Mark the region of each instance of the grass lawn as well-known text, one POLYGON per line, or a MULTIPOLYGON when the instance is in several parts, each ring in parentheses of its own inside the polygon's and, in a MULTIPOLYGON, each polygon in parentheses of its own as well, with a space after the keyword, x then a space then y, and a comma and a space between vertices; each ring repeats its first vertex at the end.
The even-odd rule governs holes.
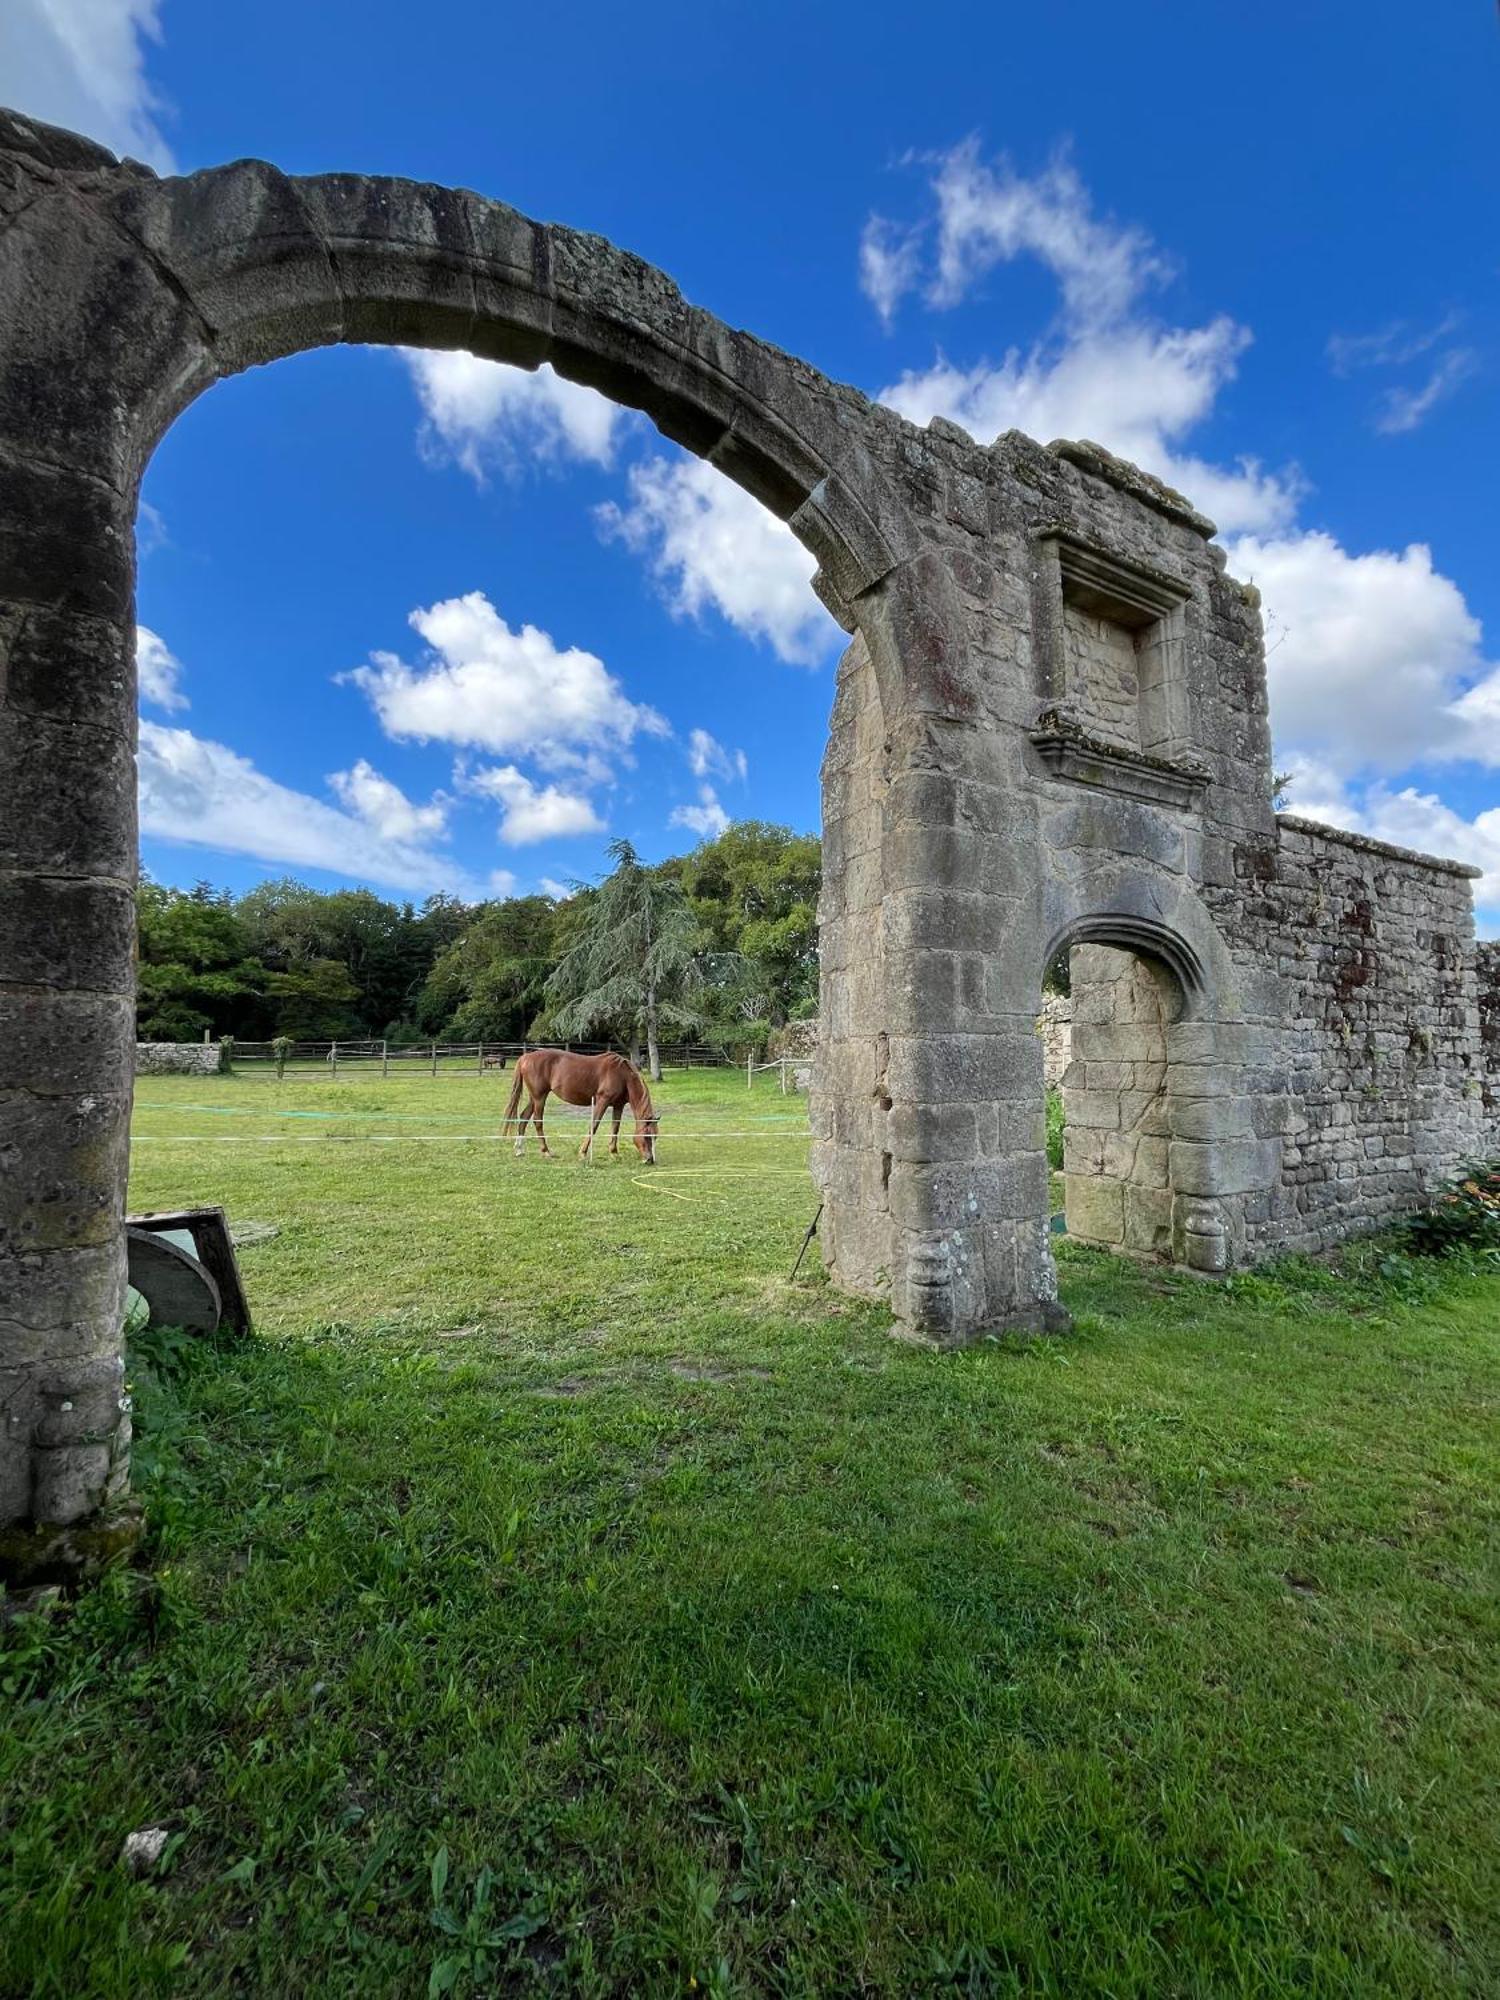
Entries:
POLYGON ((883 1313, 786 1274, 813 1209, 801 1102, 719 1072, 668 1078, 660 1168, 515 1160, 491 1138, 509 1078, 143 1080, 132 1204, 215 1201, 280 1233, 241 1252, 259 1337, 217 1350, 157 1337, 134 1359, 139 1481, 153 1524, 144 1557, 53 1618, 13 1623, 0 1662, 0 1991, 22 1994, 418 1995, 433 1990, 622 1994, 1491 1995, 1500 1990, 1499 1279, 1356 1253, 1341 1273, 1290 1265, 1214 1288, 1061 1246, 1070 1336, 934 1355, 890 1341, 883 1313), (156 1872, 131 1880, 118 1863, 126 1833, 172 1830, 156 1872))

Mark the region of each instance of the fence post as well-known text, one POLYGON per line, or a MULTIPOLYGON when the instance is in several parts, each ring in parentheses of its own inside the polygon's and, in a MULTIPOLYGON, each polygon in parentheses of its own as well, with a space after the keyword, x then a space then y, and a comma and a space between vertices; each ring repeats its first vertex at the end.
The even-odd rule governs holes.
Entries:
POLYGON ((788 1092, 787 1059, 784 1055, 780 1062, 781 1094, 785 1096, 788 1092))
POLYGON ((753 1089, 754 1060, 753 1049, 747 1053, 747 1089, 753 1089))
POLYGON ((382 1038, 381 1050, 382 1068, 382 1074, 383 1078, 388 1076, 388 1042, 382 1038))
POLYGON ((476 1069, 478 1073, 482 1076, 484 1065, 484 1044, 482 1039, 478 1045, 476 1069))
POLYGON ((435 1041, 431 1044, 431 1073, 434 1078, 438 1073, 438 1064, 437 1045, 435 1041))

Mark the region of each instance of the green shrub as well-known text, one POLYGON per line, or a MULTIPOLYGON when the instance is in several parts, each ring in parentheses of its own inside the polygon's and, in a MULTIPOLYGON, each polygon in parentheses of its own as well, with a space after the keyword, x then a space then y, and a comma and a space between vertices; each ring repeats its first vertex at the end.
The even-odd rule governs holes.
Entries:
POLYGON ((1477 1252, 1500 1262, 1500 1161, 1473 1162, 1406 1223, 1403 1233, 1405 1245, 1415 1255, 1442 1256, 1463 1252, 1477 1252))

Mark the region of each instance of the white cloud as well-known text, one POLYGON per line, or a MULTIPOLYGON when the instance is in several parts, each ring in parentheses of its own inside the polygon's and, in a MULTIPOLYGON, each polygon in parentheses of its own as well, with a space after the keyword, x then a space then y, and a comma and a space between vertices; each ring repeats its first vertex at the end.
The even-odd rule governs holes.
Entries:
MULTIPOLYGON (((1367 335, 1332 335, 1326 347, 1335 373, 1346 376, 1359 369, 1393 369, 1407 366, 1443 347, 1463 322, 1459 313, 1450 312, 1434 325, 1425 329, 1400 320, 1367 335)), ((1471 348, 1449 345, 1428 366, 1425 379, 1417 384, 1386 388, 1375 407, 1373 427, 1384 435, 1400 435, 1416 429, 1433 409, 1475 372, 1479 358, 1471 348)))
MULTIPOLYGON (((926 222, 901 230, 876 219, 866 233, 865 289, 884 313, 912 292, 937 309, 953 306, 997 265, 1028 254, 1054 273, 1060 292, 1059 320, 1044 340, 968 367, 944 358, 902 376, 882 397, 917 423, 941 413, 985 441, 1012 426, 1039 438, 1090 437, 1179 487, 1229 534, 1230 568, 1262 586, 1268 631, 1268 674, 1278 762, 1294 768, 1293 808, 1402 843, 1447 849, 1490 867, 1496 816, 1466 821, 1429 792, 1369 781, 1425 763, 1466 760, 1500 766, 1500 667, 1482 657, 1480 628, 1455 584, 1435 570, 1425 546, 1352 555, 1328 534, 1296 527, 1302 480, 1243 459, 1235 467, 1212 463, 1191 451, 1190 438, 1211 416, 1250 344, 1250 331, 1225 315, 1191 328, 1164 327, 1145 314, 1144 298, 1170 271, 1144 232, 1095 218, 1086 190, 1065 160, 1029 181, 1004 161, 987 166, 971 142, 929 162, 932 206, 926 222)), ((1448 344, 1458 322, 1451 316, 1428 330, 1402 324, 1328 343, 1336 370, 1424 365, 1429 371, 1419 383, 1386 391, 1377 419, 1386 431, 1410 430, 1470 371, 1472 355, 1448 344)))
POLYGON ((705 783, 699 787, 699 804, 695 806, 679 806, 669 815, 669 824, 682 826, 706 838, 711 838, 723 832, 731 824, 729 814, 723 809, 712 786, 705 783))
POLYGON ((395 783, 378 772, 363 758, 349 770, 330 774, 328 784, 347 809, 373 829, 381 838, 401 842, 441 837, 446 829, 448 803, 440 795, 426 806, 415 806, 395 783))
POLYGON ((810 588, 817 562, 782 521, 705 461, 693 458, 671 461, 655 455, 630 468, 628 502, 624 509, 610 502, 595 512, 606 537, 622 539, 631 550, 645 556, 670 610, 677 616, 698 618, 711 608, 751 640, 766 642, 783 661, 804 665, 817 665, 843 637, 810 588))
POLYGON ((464 351, 401 350, 423 409, 424 425, 420 437, 424 453, 435 460, 454 460, 482 486, 491 467, 513 476, 528 458, 550 463, 571 459, 606 466, 612 463, 617 432, 627 413, 597 392, 559 376, 545 362, 534 372, 482 359, 464 351))
POLYGON ((1424 384, 1414 388, 1393 387, 1385 392, 1375 419, 1375 428, 1383 434, 1392 435, 1407 433, 1417 429, 1434 407, 1453 393, 1456 388, 1476 370, 1477 358, 1471 350, 1456 347, 1440 358, 1431 369, 1424 384))
POLYGON ((136 545, 138 557, 143 558, 170 544, 170 536, 165 519, 160 510, 143 498, 138 505, 136 528, 136 545))
POLYGON ((1291 520, 1301 485, 1293 475, 1268 473, 1253 460, 1241 460, 1237 470, 1214 466, 1179 449, 1182 436, 1209 417, 1222 387, 1232 379, 1251 335, 1229 318, 1221 317, 1200 328, 1160 330, 1137 325, 1098 330, 1028 350, 1012 349, 1002 361, 961 369, 940 357, 929 370, 906 373, 879 397, 917 424, 941 414, 986 442, 1012 427, 1044 441, 1062 437, 1090 439, 1180 487, 1227 531, 1269 531, 1291 520))
POLYGON ((159 0, 6 0, 0 11, 0 94, 7 104, 40 120, 76 130, 161 171, 173 171, 173 157, 156 121, 163 105, 145 76, 146 43, 159 39, 159 0))
POLYGON ((1396 791, 1379 781, 1362 788, 1349 784, 1335 768, 1311 758, 1294 755, 1287 764, 1289 806, 1292 813, 1420 852, 1462 861, 1484 871, 1474 886, 1482 933, 1500 931, 1500 806, 1483 810, 1470 821, 1433 794, 1409 785, 1396 791))
POLYGON ((1500 765, 1500 668, 1481 658, 1481 629, 1454 582, 1436 571, 1426 546, 1351 555, 1326 533, 1310 532, 1268 540, 1247 536, 1229 546, 1232 572, 1260 586, 1266 610, 1271 718, 1278 745, 1345 775, 1361 769, 1396 772, 1419 762, 1466 759, 1500 765))
POLYGON ((881 216, 871 215, 862 234, 859 257, 861 288, 874 305, 882 321, 889 327, 900 300, 918 282, 923 233, 917 228, 904 229, 881 216))
POLYGON ((1329 337, 1326 350, 1336 373, 1345 374, 1363 367, 1401 366, 1424 355, 1457 330, 1460 320, 1458 314, 1450 313, 1430 328, 1413 327, 1409 322, 1397 321, 1368 334, 1354 335, 1334 334, 1329 337))
POLYGON ((149 835, 280 864, 315 868, 424 895, 440 888, 468 894, 472 886, 451 860, 414 840, 386 837, 364 820, 276 782, 230 748, 181 729, 146 721, 140 727, 139 784, 142 831, 149 835))
POLYGON ((604 831, 604 823, 587 797, 551 784, 539 786, 510 764, 462 772, 459 780, 466 789, 484 794, 500 803, 503 809, 498 837, 508 845, 526 845, 553 838, 604 831))
MULTIPOLYGON (((1142 294, 1169 276, 1169 265, 1143 231, 1093 217, 1087 191, 1066 160, 1028 181, 1004 161, 986 166, 972 141, 933 161, 936 249, 923 294, 935 308, 953 306, 995 265, 1027 254, 1040 260, 1059 281, 1059 325, 1040 342, 961 368, 939 354, 929 368, 906 371, 880 398, 918 424, 942 414, 985 443, 1012 427, 1044 441, 1060 437, 1091 439, 1184 490, 1227 531, 1264 533, 1285 526, 1294 515, 1301 484, 1295 473, 1273 474, 1247 458, 1234 467, 1214 466, 1182 450, 1184 436, 1207 419, 1252 339, 1249 330, 1223 314, 1198 328, 1162 327, 1139 312, 1142 294)), ((903 268, 910 287, 921 282, 915 257, 903 268)))
POLYGON ((539 880, 539 887, 542 893, 554 901, 567 901, 575 892, 569 885, 548 876, 542 876, 539 880))
POLYGON ((932 186, 938 213, 937 269, 930 296, 937 305, 955 304, 992 267, 1029 253, 1043 263, 1057 278, 1068 318, 1083 324, 1117 324, 1147 287, 1165 281, 1171 268, 1143 230, 1093 218, 1088 193, 1072 164, 1061 156, 1034 178, 1022 177, 1004 157, 988 166, 981 158, 977 140, 971 139, 938 158, 932 186))
POLYGON ((603 753, 623 754, 638 733, 667 735, 668 725, 652 708, 629 701, 620 683, 592 652, 558 646, 547 632, 529 624, 513 632, 483 593, 476 591, 411 612, 409 622, 432 650, 428 658, 415 668, 390 652, 373 652, 370 664, 343 676, 364 690, 386 733, 394 739, 438 740, 500 754, 531 754, 552 768, 583 767, 593 781, 603 753))
POLYGON ((182 665, 158 635, 147 627, 136 625, 138 687, 140 699, 167 710, 180 710, 190 705, 180 686, 182 665))
POLYGON ((488 879, 488 887, 491 893, 502 898, 512 896, 516 890, 518 878, 511 870, 497 869, 490 872, 488 879))
POLYGON ((706 730, 695 726, 690 732, 687 751, 688 762, 694 775, 700 779, 716 775, 725 779, 737 778, 744 783, 748 776, 748 761, 743 750, 729 751, 706 730))

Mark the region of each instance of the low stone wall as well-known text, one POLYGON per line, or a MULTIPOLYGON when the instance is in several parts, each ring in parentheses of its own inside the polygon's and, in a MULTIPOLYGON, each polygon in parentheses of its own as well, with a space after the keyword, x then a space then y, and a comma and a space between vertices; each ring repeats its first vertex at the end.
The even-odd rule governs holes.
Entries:
POLYGON ((135 1075, 175 1074, 202 1075, 219 1074, 223 1065, 223 1050, 219 1043, 138 1043, 135 1049, 134 1071, 135 1075))
POLYGON ((816 1016, 809 1019, 790 1022, 770 1035, 767 1054, 772 1060, 781 1057, 804 1058, 811 1062, 817 1050, 821 1023, 816 1016))
POLYGON ((1360 1232, 1388 1223, 1419 1205, 1430 1188, 1483 1146, 1486 1063, 1481 1044, 1470 880, 1473 870, 1283 814, 1277 851, 1239 850, 1235 893, 1218 914, 1249 985, 1255 966, 1275 967, 1277 980, 1261 982, 1271 1018, 1250 1024, 1243 1101, 1225 1100, 1220 1134, 1242 1129, 1245 1141, 1277 1149, 1270 1186, 1240 1204, 1246 1236, 1254 1251, 1323 1251, 1360 1232))
POLYGON ((1073 1004, 1069 996, 1049 994, 1044 997, 1042 1010, 1037 1019, 1037 1031, 1043 1045, 1044 1080, 1047 1089, 1060 1088, 1072 1056, 1072 1036, 1073 1004))
POLYGON ((1480 942, 1476 949, 1476 984, 1484 1067, 1483 1097, 1486 1115, 1485 1144, 1490 1155, 1500 1155, 1500 940, 1480 942))

